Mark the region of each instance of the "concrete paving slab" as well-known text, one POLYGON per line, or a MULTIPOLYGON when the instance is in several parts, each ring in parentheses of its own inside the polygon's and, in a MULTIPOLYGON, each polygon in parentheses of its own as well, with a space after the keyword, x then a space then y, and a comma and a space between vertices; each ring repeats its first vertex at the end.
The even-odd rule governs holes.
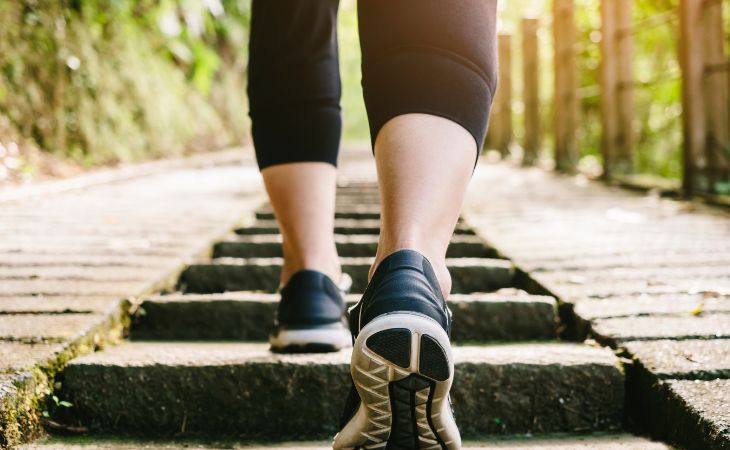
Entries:
POLYGON ((613 344, 633 340, 664 339, 730 339, 730 314, 716 313, 697 316, 688 315, 680 316, 643 316, 619 318, 599 319, 594 320, 592 324, 592 334, 600 341, 613 344))
MULTIPOLYGON (((350 349, 332 353, 310 354, 276 354, 269 351, 267 344, 250 342, 239 343, 217 342, 146 341, 120 344, 101 351, 82 356, 70 362, 70 366, 102 365, 115 364, 128 367, 161 364, 192 367, 229 365, 241 363, 286 363, 298 365, 314 364, 349 364, 350 349)), ((571 366, 587 364, 595 364, 613 367, 617 364, 617 359, 610 349, 588 345, 558 342, 537 342, 535 343, 504 343, 485 345, 455 345, 454 350, 456 363, 512 364, 518 361, 525 364, 546 365, 557 363, 563 366, 571 366)))
POLYGON ((29 371, 23 371, 14 373, 0 374, 0 417, 2 421, 0 425, 0 446, 13 449, 18 443, 40 438, 43 434, 38 427, 38 418, 35 403, 38 393, 39 387, 29 371))
MULTIPOLYGON (((380 231, 380 224, 379 220, 336 219, 334 223, 334 232, 338 234, 371 234, 378 235, 380 231)), ((258 234, 279 234, 279 228, 275 220, 258 220, 250 226, 236 228, 235 233, 243 235, 258 234)), ((454 233, 458 235, 462 234, 475 235, 474 230, 465 225, 457 225, 454 233)))
MULTIPOLYGON (((308 442, 288 442, 261 444, 223 442, 225 443, 177 442, 151 442, 119 439, 111 441, 92 438, 54 438, 47 441, 22 446, 20 450, 86 450, 92 448, 102 450, 196 450, 228 449, 233 450, 273 450, 288 449, 331 450, 332 446, 330 441, 308 442)), ((463 442, 463 448, 471 450, 496 450, 500 449, 525 450, 561 449, 566 450, 593 450, 599 448, 603 450, 666 450, 671 449, 667 445, 627 434, 589 435, 570 436, 508 437, 500 439, 487 439, 463 442)))
POLYGON ((117 237, 83 236, 66 235, 60 236, 51 236, 45 235, 35 236, 30 235, 17 235, 5 236, 0 245, 0 251, 27 251, 58 248, 64 251, 74 246, 80 249, 105 247, 114 248, 141 248, 146 249, 155 247, 166 248, 180 248, 184 243, 184 237, 178 236, 156 236, 152 234, 140 237, 117 237))
POLYGON ((179 252, 170 250, 165 256, 161 255, 164 251, 158 249, 138 252, 130 250, 119 251, 115 250, 81 251, 77 246, 67 252, 55 251, 47 249, 43 252, 20 253, 20 252, 0 254, 0 268, 15 267, 31 268, 36 267, 54 267, 67 265, 71 266, 91 268, 100 267, 132 267, 152 269, 164 267, 179 261, 179 252))
POLYGON ((713 297, 701 294, 669 294, 665 295, 644 295, 620 297, 611 297, 607 299, 594 300, 590 299, 583 299, 576 302, 575 309, 576 314, 585 319, 590 320, 601 318, 624 317, 643 315, 678 315, 685 316, 708 313, 723 312, 730 313, 730 296, 713 297))
POLYGON ((58 352, 62 350, 63 346, 59 344, 50 344, 44 343, 28 344, 17 342, 6 342, 0 341, 0 373, 12 373, 18 371, 31 369, 41 362, 51 360, 58 352))
POLYGON ((40 296, 19 296, 17 297, 0 297, 0 314, 41 313, 79 313, 106 312, 119 307, 120 299, 114 296, 93 296, 89 297, 79 296, 52 296, 48 297, 40 296))
MULTIPOLYGON (((577 304, 574 310, 564 304, 560 314, 566 321, 566 336, 580 336, 586 319, 591 322, 597 339, 606 344, 617 345, 630 340, 711 339, 713 343, 687 344, 685 351, 662 350, 647 358, 648 370, 639 364, 627 366, 628 411, 635 427, 665 436, 669 433, 686 448, 730 448, 728 444, 706 440, 713 434, 695 408, 683 407, 682 394, 668 390, 658 377, 662 367, 674 376, 685 371, 692 376, 709 376, 716 371, 723 373, 725 364, 718 354, 725 338, 730 337, 730 318, 725 301, 730 293, 730 265, 724 263, 730 253, 730 221, 727 212, 695 203, 658 198, 611 188, 578 177, 558 176, 538 169, 520 170, 507 164, 491 165, 481 162, 477 168, 467 196, 464 216, 500 252, 513 260, 520 268, 530 270, 535 283, 525 283, 536 292, 550 291, 565 301, 577 304), (681 360, 686 356, 707 364, 707 374, 692 369, 693 362, 681 360), (559 268, 561 273, 548 273, 550 268, 559 268), (668 411, 683 411, 670 417, 668 411)), ((655 344, 640 342, 633 346, 655 344)))
POLYGON ((541 274, 536 274, 532 277, 564 300, 571 302, 577 302, 586 298, 604 299, 614 297, 623 297, 631 295, 657 295, 680 294, 692 294, 706 292, 715 292, 724 296, 730 295, 730 277, 684 279, 686 280, 663 279, 641 280, 613 280, 605 279, 601 281, 586 284, 580 279, 557 282, 542 279, 541 274))
POLYGON ((549 271, 545 270, 537 272, 539 278, 549 284, 561 284, 567 282, 571 284, 593 285, 607 279, 618 280, 622 282, 631 281, 646 281, 647 285, 671 282, 676 283, 684 280, 709 279, 720 279, 728 274, 728 265, 706 265, 702 263, 693 267, 686 263, 677 267, 654 267, 650 266, 605 268, 593 269, 585 267, 579 270, 567 270, 549 271))
MULTIPOLYGON (((232 293, 203 295, 195 294, 158 296, 142 302, 140 312, 135 315, 131 332, 131 339, 199 339, 266 340, 271 331, 280 295, 251 292, 230 292, 232 293)), ((554 298, 542 296, 531 296, 524 293, 505 292, 501 293, 458 295, 451 296, 449 305, 453 313, 452 339, 457 341, 474 340, 508 340, 553 339, 557 334, 556 304, 554 298)), ((347 299, 349 307, 359 300, 360 295, 349 295, 347 299)))
MULTIPOLYGON (((203 343, 168 343, 130 343, 76 359, 65 369, 62 395, 75 405, 68 412, 96 430, 162 434, 180 432, 182 426, 187 433, 257 437, 274 436, 296 438, 330 436, 336 431, 339 414, 348 389, 349 351, 330 354, 272 355, 265 344, 203 343), (295 416, 280 414, 294 403, 301 412, 295 416)), ((575 344, 543 343, 455 347, 456 375, 452 396, 462 433, 467 437, 489 433, 515 433, 613 429, 620 426, 623 401, 623 376, 611 350, 575 344)))
MULTIPOLYGON (((241 258, 259 258, 282 257, 281 235, 277 234, 270 235, 235 235, 215 244, 213 254, 214 258, 228 257, 241 258)), ((370 235, 348 235, 336 234, 335 238, 338 254, 343 257, 373 257, 377 251, 378 236, 374 234, 370 235)), ((495 257, 495 252, 487 248, 483 240, 476 236, 468 235, 453 235, 447 251, 447 257, 452 258, 462 257, 483 258, 490 258, 495 257)))
POLYGON ((670 409, 666 412, 669 416, 668 423, 674 423, 677 428, 670 430, 670 440, 688 448, 730 449, 730 380, 699 381, 680 380, 666 382, 673 396, 670 409), (702 436, 701 440, 697 441, 695 436, 702 436))
MULTIPOLYGON (((102 344, 108 338, 119 338, 121 308, 107 307, 106 299, 119 299, 144 295, 167 284, 181 264, 202 254, 213 240, 227 233, 240 221, 241 215, 250 214, 263 200, 263 192, 258 171, 253 165, 246 166, 208 167, 201 169, 178 168, 151 176, 124 180, 112 185, 96 185, 88 188, 4 203, 0 223, 0 313, 0 340, 17 342, 59 342, 66 346, 64 357, 95 346, 97 336, 102 344), (82 309, 94 314, 79 314, 82 309), (108 280, 140 280, 133 282, 108 280)), ((25 402, 22 409, 36 419, 23 423, 24 415, 15 414, 18 402, 0 403, 0 445, 16 445, 39 429, 37 401, 49 390, 48 381, 39 376, 41 385, 33 388, 30 395, 18 401, 25 402)), ((7 367, 26 366, 32 358, 47 355, 30 350, 23 355, 10 355, 10 348, 5 346, 7 367)), ((30 347, 14 346, 19 351, 30 347)))
MULTIPOLYGON (((359 206, 354 206, 348 209, 340 208, 335 211, 335 218, 338 219, 365 220, 378 220, 380 217, 380 210, 379 206, 365 205, 361 205, 359 206)), ((271 220, 275 219, 274 215, 270 208, 266 208, 264 209, 259 209, 256 213, 256 218, 260 220, 271 220)))
POLYGON ((14 314, 10 315, 0 315, 0 341, 16 341, 38 343, 51 341, 56 342, 67 340, 78 336, 100 323, 107 317, 103 314, 14 314))
POLYGON ((638 387, 637 396, 631 403, 637 402, 633 420, 654 438, 663 440, 684 449, 693 450, 725 450, 730 448, 730 380, 723 379, 710 381, 692 380, 674 380, 658 381, 652 376, 637 378, 641 386, 627 386, 630 391, 638 387))
POLYGON ((150 276, 149 270, 137 267, 94 267, 93 269, 86 267, 81 267, 70 265, 63 265, 54 267, 4 267, 0 268, 0 283, 9 280, 24 280, 28 279, 37 280, 64 280, 126 282, 145 281, 150 282, 154 282, 154 277, 150 276))
POLYGON ((699 252, 692 245, 685 248, 661 251, 656 250, 647 255, 640 254, 633 248, 622 250, 605 251, 607 249, 596 249, 588 254, 584 251, 577 256, 575 250, 567 254, 565 249, 555 252, 549 252, 541 253, 525 261, 524 269, 534 271, 574 271, 621 268, 664 268, 700 266, 710 267, 715 266, 730 265, 730 248, 723 252, 719 250, 704 252, 699 252))
POLYGON ((683 340, 629 341, 622 344, 645 368, 649 370, 660 379, 691 379, 712 380, 718 378, 730 379, 730 340, 724 339, 716 340, 683 340))
MULTIPOLYGON (((183 291, 191 293, 209 293, 248 290, 262 290, 274 293, 278 288, 283 258, 251 258, 247 259, 231 258, 218 258, 209 263, 194 264, 190 266, 181 274, 179 286, 183 291)), ((451 258, 446 261, 452 276, 452 292, 459 293, 487 292, 507 287, 511 288, 515 270, 509 261, 497 259, 473 258, 451 258)), ((352 292, 364 292, 367 285, 367 275, 373 258, 340 258, 342 269, 353 278, 352 292)))
MULTIPOLYGON (((76 236, 80 235, 116 237, 134 237, 145 236, 163 231, 164 220, 139 222, 140 224, 131 225, 126 223, 118 223, 118 220, 106 220, 98 217, 93 223, 83 222, 76 220, 57 220, 52 217, 46 222, 28 224, 26 220, 11 221, 7 220, 0 224, 0 236, 39 234, 46 236, 76 236)), ((204 232, 206 227, 197 225, 186 229, 186 235, 192 236, 197 232, 204 232)))
POLYGON ((44 280, 26 279, 24 280, 4 280, 0 289, 0 297, 37 296, 62 296, 66 297, 78 295, 83 296, 95 296, 110 295, 122 297, 144 292, 150 285, 144 282, 119 282, 76 280, 44 280))

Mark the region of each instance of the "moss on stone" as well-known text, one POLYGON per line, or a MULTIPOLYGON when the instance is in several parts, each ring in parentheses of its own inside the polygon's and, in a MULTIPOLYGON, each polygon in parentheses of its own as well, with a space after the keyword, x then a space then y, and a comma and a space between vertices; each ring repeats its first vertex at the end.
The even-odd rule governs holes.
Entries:
POLYGON ((129 322, 127 302, 122 302, 117 310, 111 311, 108 317, 87 333, 67 344, 65 348, 46 361, 39 361, 37 365, 19 373, 0 375, 0 449, 12 448, 40 437, 45 433, 42 426, 42 415, 56 387, 54 383, 56 376, 72 358, 103 348, 108 345, 118 343, 121 339, 129 322))

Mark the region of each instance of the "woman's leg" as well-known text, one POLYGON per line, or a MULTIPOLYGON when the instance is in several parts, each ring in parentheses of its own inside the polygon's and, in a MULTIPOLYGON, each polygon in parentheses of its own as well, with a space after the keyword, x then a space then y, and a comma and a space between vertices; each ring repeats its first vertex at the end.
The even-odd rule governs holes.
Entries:
POLYGON ((399 249, 410 248, 423 253, 433 265, 444 295, 449 293, 451 282, 445 263, 445 253, 459 214, 464 194, 485 135, 488 115, 496 85, 496 0, 462 0, 445 5, 441 0, 368 0, 359 2, 361 43, 363 54, 363 84, 380 184, 382 209, 382 227, 377 256, 370 275, 385 257, 399 249))
POLYGON ((281 275, 281 284, 285 285, 293 273, 305 269, 316 270, 325 273, 336 283, 340 281, 341 272, 333 234, 334 222, 336 175, 336 167, 330 164, 319 162, 303 162, 271 166, 262 170, 263 179, 281 231, 283 242, 284 265, 281 275))
POLYGON ((380 186, 382 210, 381 217, 381 231, 376 258, 371 270, 371 275, 383 259, 398 250, 405 249, 417 250, 429 259, 437 276, 443 295, 447 298, 451 285, 451 279, 445 263, 446 251, 459 215, 465 191, 475 163, 477 148, 473 137, 466 129, 452 121, 438 116, 422 114, 404 114, 389 120, 381 130, 375 144, 375 155, 380 186))
POLYGON ((354 391, 349 395, 334 448, 439 448, 453 450, 461 448, 459 432, 450 407, 449 393, 455 372, 450 342, 451 318, 445 299, 452 285, 445 263, 446 249, 458 217, 463 197, 485 134, 487 119, 496 83, 496 0, 362 0, 358 3, 361 45, 363 52, 363 90, 378 171, 381 197, 381 235, 367 290, 350 315, 350 326, 355 338, 351 362, 354 391))
POLYGON ((281 276, 281 284, 286 284, 292 274, 304 268, 323 272, 337 282, 341 276, 333 235, 334 204, 336 184, 335 176, 341 129, 339 98, 341 92, 338 64, 336 27, 338 0, 253 0, 248 87, 253 137, 257 158, 272 206, 282 233, 285 262, 281 276))

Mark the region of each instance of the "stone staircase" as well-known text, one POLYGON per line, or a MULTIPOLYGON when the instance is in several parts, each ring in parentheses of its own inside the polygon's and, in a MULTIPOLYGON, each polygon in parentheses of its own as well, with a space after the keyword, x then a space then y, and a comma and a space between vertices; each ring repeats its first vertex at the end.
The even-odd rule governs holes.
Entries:
MULTIPOLYGON (((278 275, 282 264, 280 238, 272 213, 265 207, 258 211, 254 222, 240 228, 214 246, 211 261, 192 264, 181 273, 176 291, 142 299, 133 315, 128 342, 72 360, 57 378, 57 398, 73 406, 51 405, 51 418, 59 429, 90 432, 92 436, 78 443, 59 436, 26 448, 148 448, 115 439, 109 444, 102 436, 122 436, 147 439, 196 440, 204 443, 223 439, 270 442, 272 447, 287 441, 306 442, 331 438, 337 431, 338 418, 349 386, 349 350, 331 354, 271 355, 265 342, 276 310, 278 275)), ((448 263, 454 282, 449 304, 454 314, 455 376, 452 398, 459 427, 468 447, 502 448, 498 437, 522 435, 519 448, 555 448, 555 441, 524 437, 561 435, 559 448, 667 448, 662 445, 621 433, 624 416, 624 375, 620 361, 610 349, 587 343, 558 341, 559 322, 554 298, 529 294, 519 289, 517 275, 510 261, 504 260, 464 223, 460 221, 448 253, 448 263)), ((367 271, 377 244, 378 221, 377 190, 371 183, 339 187, 335 232, 343 268, 353 279, 353 291, 347 302, 355 303, 367 284, 367 271)))

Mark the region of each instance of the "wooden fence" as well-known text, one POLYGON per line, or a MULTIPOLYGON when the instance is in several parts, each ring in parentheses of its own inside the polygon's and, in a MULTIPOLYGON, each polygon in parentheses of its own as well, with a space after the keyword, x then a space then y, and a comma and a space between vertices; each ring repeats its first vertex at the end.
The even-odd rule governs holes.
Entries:
MULTIPOLYGON (((553 136, 552 156, 557 170, 568 172, 574 171, 579 158, 579 146, 576 134, 581 125, 579 104, 586 92, 600 96, 601 152, 603 159, 603 177, 609 179, 631 175, 635 170, 635 145, 636 141, 635 90, 650 84, 633 79, 633 70, 635 34, 672 21, 678 22, 677 44, 682 86, 682 187, 685 194, 711 194, 727 190, 730 185, 730 61, 725 49, 727 36, 724 27, 722 0, 679 0, 678 8, 635 21, 632 17, 632 0, 601 0, 601 9, 599 86, 578 87, 577 53, 584 43, 578 42, 575 21, 575 0, 553 0, 552 17, 549 21, 552 34, 554 91, 551 99, 552 119, 545 130, 553 136)), ((537 19, 525 18, 521 25, 522 93, 524 133, 521 143, 524 165, 531 165, 538 159, 542 145, 542 131, 540 108, 543 103, 539 90, 539 55, 537 34, 542 24, 537 19)), ((489 146, 507 154, 514 140, 512 113, 513 92, 512 65, 514 46, 510 35, 499 35, 499 51, 501 60, 500 83, 494 104, 489 131, 489 146)))

